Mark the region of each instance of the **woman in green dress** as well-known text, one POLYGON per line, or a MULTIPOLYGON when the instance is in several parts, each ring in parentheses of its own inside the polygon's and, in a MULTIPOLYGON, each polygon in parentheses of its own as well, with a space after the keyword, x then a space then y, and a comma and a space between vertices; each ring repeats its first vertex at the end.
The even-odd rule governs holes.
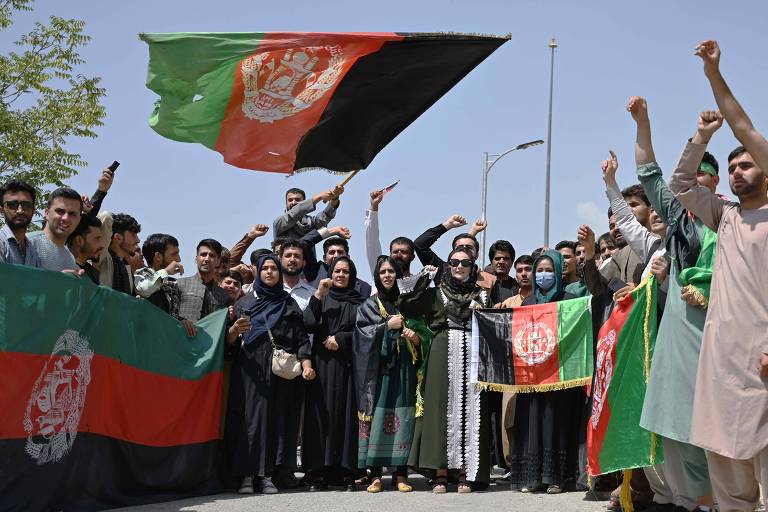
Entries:
POLYGON ((472 308, 489 307, 488 295, 476 286, 478 270, 473 257, 462 249, 451 251, 448 259, 449 271, 444 272, 438 287, 428 288, 430 275, 421 275, 412 292, 401 296, 401 313, 407 317, 423 317, 434 336, 428 352, 422 394, 424 398, 424 416, 418 419, 408 465, 434 473, 433 493, 446 493, 448 470, 458 470, 458 492, 466 493, 488 484, 490 478, 488 426, 488 412, 485 395, 470 383, 471 339, 472 308))
POLYGON ((396 280, 403 277, 400 267, 390 256, 380 256, 374 270, 374 279, 377 292, 358 308, 353 348, 355 379, 358 402, 359 435, 358 466, 369 471, 370 484, 367 489, 371 494, 382 491, 382 466, 394 467, 393 481, 400 492, 410 492, 413 488, 407 484, 407 464, 415 427, 417 372, 422 359, 422 350, 428 350, 431 334, 422 321, 405 319, 398 310, 399 292, 396 280))

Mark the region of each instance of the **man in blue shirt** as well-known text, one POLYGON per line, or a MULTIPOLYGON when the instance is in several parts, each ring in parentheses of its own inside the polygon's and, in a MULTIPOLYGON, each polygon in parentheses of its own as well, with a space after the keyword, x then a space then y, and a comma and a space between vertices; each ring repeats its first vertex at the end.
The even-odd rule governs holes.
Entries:
POLYGON ((0 186, 0 201, 5 224, 0 230, 0 262, 24 265, 35 267, 41 267, 41 260, 33 245, 29 243, 26 233, 35 211, 35 205, 36 193, 34 188, 25 182, 15 180, 11 180, 0 186))

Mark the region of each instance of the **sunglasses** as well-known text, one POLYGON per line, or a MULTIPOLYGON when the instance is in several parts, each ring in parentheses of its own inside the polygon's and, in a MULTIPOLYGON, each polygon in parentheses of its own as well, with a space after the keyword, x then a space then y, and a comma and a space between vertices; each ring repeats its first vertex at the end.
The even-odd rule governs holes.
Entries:
POLYGON ((12 200, 10 201, 6 201, 5 204, 6 207, 13 211, 18 210, 19 206, 24 210, 31 211, 35 208, 33 202, 25 201, 12 200))
POLYGON ((463 260, 452 258, 448 262, 451 267, 458 267, 460 266, 466 268, 470 268, 473 264, 471 260, 467 259, 463 259, 463 260))

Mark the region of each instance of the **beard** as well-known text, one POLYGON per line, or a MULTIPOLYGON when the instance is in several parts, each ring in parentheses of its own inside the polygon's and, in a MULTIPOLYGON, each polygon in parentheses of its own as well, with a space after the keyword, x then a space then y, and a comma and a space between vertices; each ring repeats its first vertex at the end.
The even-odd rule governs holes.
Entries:
POLYGON ((284 274, 291 277, 295 277, 301 275, 303 271, 303 267, 302 269, 290 270, 284 267, 283 272, 284 274))
POLYGON ((6 220, 6 224, 12 229, 22 229, 22 228, 26 229, 31 223, 31 218, 26 218, 22 216, 17 216, 11 220, 6 220))

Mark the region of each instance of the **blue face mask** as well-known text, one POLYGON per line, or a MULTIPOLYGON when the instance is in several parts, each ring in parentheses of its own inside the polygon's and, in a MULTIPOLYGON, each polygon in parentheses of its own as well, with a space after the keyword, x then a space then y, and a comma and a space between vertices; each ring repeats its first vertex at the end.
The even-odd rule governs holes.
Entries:
POLYGON ((554 272, 536 272, 536 283, 538 287, 545 292, 549 290, 554 286, 555 282, 555 276, 554 272))

